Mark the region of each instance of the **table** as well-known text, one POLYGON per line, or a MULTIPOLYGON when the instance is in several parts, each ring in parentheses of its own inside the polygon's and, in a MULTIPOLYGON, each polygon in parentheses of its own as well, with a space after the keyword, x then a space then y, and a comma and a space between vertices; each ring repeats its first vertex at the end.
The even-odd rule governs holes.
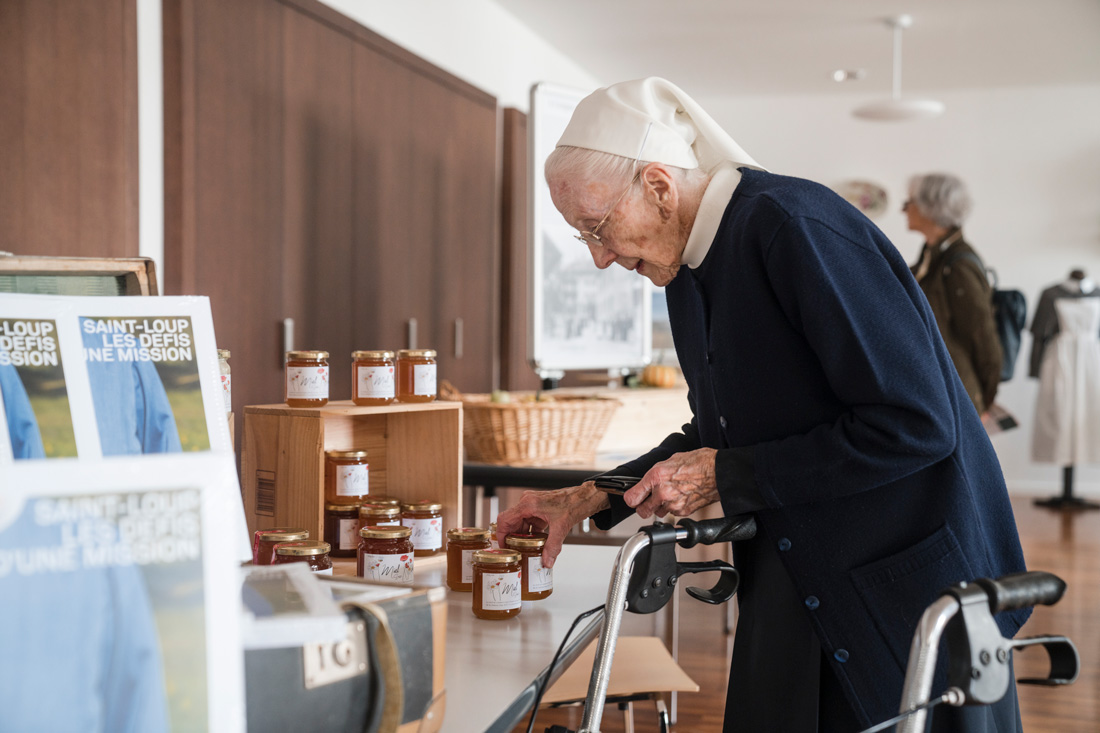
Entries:
MULTIPOLYGON (((536 696, 538 683, 549 673, 551 685, 597 635, 603 618, 602 611, 580 622, 554 670, 546 669, 577 614, 603 604, 619 547, 566 544, 554 565, 555 587, 552 596, 540 601, 526 601, 519 616, 501 622, 477 619, 471 611, 472 594, 447 590, 447 631, 445 668, 446 708, 442 730, 452 733, 506 733, 527 718, 536 696)), ((434 558, 415 567, 416 586, 445 586, 446 562, 434 558)), ((337 574, 346 574, 346 563, 338 563, 337 574)))

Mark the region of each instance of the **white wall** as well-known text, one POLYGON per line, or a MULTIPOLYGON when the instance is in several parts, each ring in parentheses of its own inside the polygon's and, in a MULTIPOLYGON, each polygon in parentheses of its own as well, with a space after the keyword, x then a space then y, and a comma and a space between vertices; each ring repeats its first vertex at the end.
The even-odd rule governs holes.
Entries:
POLYGON ((578 64, 558 51, 492 0, 403 0, 399 2, 376 0, 320 0, 327 5, 397 44, 496 97, 501 106, 529 110, 529 89, 535 82, 548 81, 593 90, 601 84, 578 64))
MULTIPOLYGON (((900 208, 910 174, 940 170, 956 173, 967 182, 976 205, 964 232, 986 261, 998 271, 1002 286, 1018 287, 1028 297, 1029 325, 1042 288, 1065 279, 1070 269, 1080 266, 1100 280, 1100 86, 1068 86, 931 94, 946 104, 946 115, 934 120, 899 123, 866 122, 849 116, 851 108, 870 99, 866 95, 699 100, 755 159, 770 170, 833 184, 849 178, 869 179, 883 185, 890 193, 889 210, 876 221, 909 261, 914 261, 924 240, 907 229, 900 208)), ((1061 491, 1061 467, 1030 462, 1031 433, 1038 381, 1026 376, 1031 341, 1026 336, 1014 379, 1002 385, 997 400, 1019 417, 1022 428, 993 437, 1010 490, 1019 493, 1052 494, 1061 491)), ((1100 495, 1100 466, 1076 468, 1075 493, 1100 495)))

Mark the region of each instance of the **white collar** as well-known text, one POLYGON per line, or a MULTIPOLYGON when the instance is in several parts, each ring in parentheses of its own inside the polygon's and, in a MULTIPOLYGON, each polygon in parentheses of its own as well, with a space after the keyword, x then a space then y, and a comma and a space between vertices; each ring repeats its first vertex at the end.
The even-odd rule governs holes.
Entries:
POLYGON ((728 161, 721 164, 716 168, 704 193, 686 245, 681 258, 681 262, 693 269, 699 267, 706 257, 718 231, 725 211, 735 190, 741 179, 741 173, 736 162, 728 161))

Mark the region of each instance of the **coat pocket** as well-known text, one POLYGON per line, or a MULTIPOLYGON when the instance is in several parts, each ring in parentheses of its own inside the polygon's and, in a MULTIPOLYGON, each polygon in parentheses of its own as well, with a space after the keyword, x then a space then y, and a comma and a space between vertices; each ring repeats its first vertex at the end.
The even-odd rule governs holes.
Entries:
POLYGON ((884 637, 901 670, 906 666, 913 634, 921 615, 942 590, 961 581, 973 579, 969 564, 950 526, 946 524, 931 535, 900 552, 850 571, 852 580, 880 634, 884 637))

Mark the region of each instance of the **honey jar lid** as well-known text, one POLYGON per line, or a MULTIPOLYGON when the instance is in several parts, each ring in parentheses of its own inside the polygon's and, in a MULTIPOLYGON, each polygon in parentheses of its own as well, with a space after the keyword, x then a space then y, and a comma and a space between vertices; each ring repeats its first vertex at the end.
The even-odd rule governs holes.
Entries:
POLYGON ((400 506, 392 505, 382 505, 369 503, 365 503, 359 506, 359 512, 360 516, 369 516, 389 518, 400 516, 401 512, 400 506))
POLYGON ((430 500, 420 500, 414 502, 404 503, 402 506, 403 510, 413 512, 420 512, 441 511, 444 504, 430 500))
POLYGON ((393 360, 396 354, 392 351, 386 350, 356 350, 351 353, 351 357, 356 360, 364 359, 365 360, 393 360))
POLYGON ((506 546, 512 548, 522 548, 527 549, 540 548, 544 546, 547 538, 545 535, 537 534, 513 534, 507 536, 505 540, 506 546))
POLYGON ((477 563, 492 564, 503 564, 518 563, 520 560, 520 555, 517 551, 505 549, 491 549, 487 550, 478 550, 473 553, 473 562, 477 563))
POLYGON ((326 511, 337 512, 358 512, 360 506, 358 503, 344 504, 326 503, 324 507, 326 511))
POLYGON ((283 543, 275 546, 275 552, 278 555, 289 556, 314 556, 328 554, 331 548, 330 544, 326 542, 315 540, 304 540, 306 541, 283 543))
POLYGON ((463 541, 487 539, 489 536, 489 531, 483 528, 471 527, 464 527, 460 528, 454 528, 447 531, 447 539, 463 541))
POLYGON ((402 501, 385 495, 380 495, 371 494, 365 498, 360 502, 362 505, 389 506, 400 507, 402 501))
POLYGON ((217 349, 217 354, 219 358, 223 360, 228 359, 232 356, 230 350, 224 349, 217 349))
POLYGON ((424 349, 406 349, 397 351, 397 356, 400 358, 435 358, 437 354, 436 350, 424 349))
POLYGON ((327 359, 329 356, 329 352, 317 350, 302 350, 298 351, 290 351, 286 352, 286 358, 289 360, 318 360, 327 359))
POLYGON ((352 450, 331 450, 325 451, 326 457, 337 459, 356 459, 368 457, 368 451, 364 449, 354 449, 352 450))
POLYGON ((379 526, 369 525, 361 528, 359 531, 360 536, 366 539, 396 539, 407 538, 411 536, 411 528, 402 526, 379 526))
POLYGON ((303 540, 307 540, 309 536, 308 530, 301 528, 273 528, 269 529, 256 530, 260 535, 260 539, 267 542, 285 542, 303 540))

